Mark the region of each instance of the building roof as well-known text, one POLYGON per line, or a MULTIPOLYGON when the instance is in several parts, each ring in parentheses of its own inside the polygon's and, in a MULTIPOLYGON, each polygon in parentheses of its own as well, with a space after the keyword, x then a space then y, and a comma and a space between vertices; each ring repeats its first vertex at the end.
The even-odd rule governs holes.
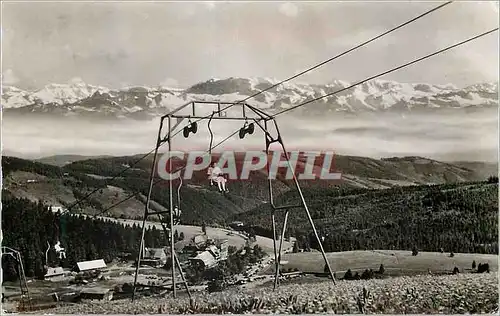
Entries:
MULTIPOLYGON (((179 241, 174 244, 174 247, 176 251, 180 251, 187 246, 188 246, 192 243, 191 242, 189 239, 185 239, 180 241, 179 241)), ((170 253, 170 249, 168 249, 168 253, 170 253)))
POLYGON ((217 262, 212 254, 208 251, 205 251, 198 254, 198 255, 192 258, 189 259, 192 260, 199 260, 203 262, 206 267, 209 267, 215 265, 217 262))
POLYGON ((208 237, 205 235, 198 235, 193 238, 193 241, 196 246, 197 245, 203 244, 207 242, 208 241, 208 237))
POLYGON ((219 247, 228 246, 228 239, 217 239, 216 241, 215 239, 215 244, 219 247))
POLYGON ((206 249, 206 250, 210 251, 213 255, 214 253, 214 255, 219 253, 220 252, 218 248, 216 246, 212 245, 210 246, 206 249))
POLYGON ((60 212, 58 211, 63 211, 64 209, 64 207, 62 206, 51 206, 51 211, 55 213, 60 212))
POLYGON ((82 271, 97 269, 106 268, 106 265, 103 259, 100 259, 96 260, 79 262, 77 264, 79 270, 82 271))
POLYGON ((111 290, 107 288, 96 287, 92 287, 90 288, 86 288, 82 289, 80 293, 85 294, 106 294, 111 291, 111 290))
POLYGON ((47 277, 56 276, 64 274, 64 271, 62 267, 56 267, 54 268, 50 267, 45 275, 45 277, 47 277))
POLYGON ((145 253, 144 256, 146 258, 162 258, 167 257, 163 248, 147 248, 145 253))

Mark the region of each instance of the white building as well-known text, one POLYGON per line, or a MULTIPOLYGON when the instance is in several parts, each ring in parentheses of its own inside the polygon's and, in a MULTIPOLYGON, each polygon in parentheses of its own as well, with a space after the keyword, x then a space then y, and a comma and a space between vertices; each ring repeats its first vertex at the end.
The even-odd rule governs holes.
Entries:
POLYGON ((107 267, 103 259, 97 259, 99 260, 95 260, 80 262, 78 262, 77 265, 79 272, 87 271, 104 269, 107 267))
POLYGON ((53 213, 62 212, 65 210, 62 206, 51 206, 51 208, 50 206, 51 210, 53 213))
POLYGON ((62 267, 49 267, 47 272, 44 277, 45 280, 53 280, 58 279, 64 277, 65 272, 62 267))
POLYGON ((167 261, 167 256, 166 252, 164 248, 145 248, 142 259, 141 260, 141 265, 147 265, 155 267, 160 267, 165 265, 167 261))

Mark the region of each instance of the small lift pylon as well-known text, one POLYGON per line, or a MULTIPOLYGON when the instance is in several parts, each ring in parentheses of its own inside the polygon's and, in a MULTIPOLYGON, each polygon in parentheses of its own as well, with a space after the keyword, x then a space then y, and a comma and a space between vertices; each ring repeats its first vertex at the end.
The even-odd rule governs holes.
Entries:
POLYGON ((26 277, 25 274, 22 258, 20 252, 14 249, 8 247, 2 246, 1 249, 2 258, 4 255, 10 256, 15 260, 17 265, 16 267, 20 283, 21 299, 19 307, 20 311, 28 311, 32 309, 32 304, 26 277))

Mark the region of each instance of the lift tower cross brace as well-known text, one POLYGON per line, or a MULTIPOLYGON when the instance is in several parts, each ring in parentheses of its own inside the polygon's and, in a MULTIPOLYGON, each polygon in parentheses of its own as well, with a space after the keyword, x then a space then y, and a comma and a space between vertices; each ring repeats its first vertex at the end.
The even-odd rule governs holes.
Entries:
MULTIPOLYGON (((132 300, 134 300, 142 252, 144 245, 144 237, 148 216, 157 215, 160 220, 165 231, 167 233, 166 224, 170 223, 170 240, 172 267, 172 287, 174 299, 176 296, 175 266, 177 266, 188 294, 190 295, 187 283, 184 277, 180 263, 175 253, 174 242, 174 210, 173 181, 169 181, 169 211, 152 212, 149 208, 154 180, 159 146, 168 143, 168 151, 172 152, 172 141, 174 129, 185 119, 195 119, 199 121, 206 119, 217 120, 253 121, 263 132, 265 136, 265 152, 269 155, 269 146, 274 143, 279 143, 285 155, 289 168, 292 168, 278 125, 274 118, 262 111, 244 102, 225 102, 191 101, 175 109, 169 113, 161 117, 150 176, 150 184, 143 219, 141 240, 135 274, 132 300), (199 107, 209 107, 214 106, 218 109, 208 116, 197 115, 199 107), (227 116, 228 109, 239 105, 241 110, 236 116, 227 116), (272 122, 278 136, 273 137, 268 128, 268 122, 272 122), (169 126, 166 136, 162 137, 163 127, 165 120, 169 126), (177 114, 182 110, 188 110, 189 114, 177 114), (170 213, 170 219, 165 220, 165 213, 170 213), (171 124, 173 119, 177 120, 175 125, 171 124)), ((335 285, 335 278, 325 253, 323 246, 316 229, 296 175, 292 172, 295 186, 301 201, 300 205, 286 206, 275 206, 271 179, 268 180, 269 204, 272 209, 271 214, 273 231, 274 257, 276 269, 274 288, 278 285, 281 253, 283 238, 285 233, 289 209, 294 208, 304 208, 318 243, 331 278, 335 285), (282 231, 282 236, 278 250, 277 244, 275 212, 282 209, 286 210, 285 220, 282 231)), ((172 161, 169 160, 169 170, 172 171, 172 161)), ((266 169, 269 173, 269 162, 266 169)))
POLYGON ((20 252, 14 249, 5 246, 1 246, 1 252, 2 258, 5 254, 5 256, 10 256, 15 260, 16 264, 16 269, 18 274, 20 285, 21 296, 20 307, 20 311, 24 312, 32 309, 32 304, 30 295, 25 274, 23 262, 20 252))

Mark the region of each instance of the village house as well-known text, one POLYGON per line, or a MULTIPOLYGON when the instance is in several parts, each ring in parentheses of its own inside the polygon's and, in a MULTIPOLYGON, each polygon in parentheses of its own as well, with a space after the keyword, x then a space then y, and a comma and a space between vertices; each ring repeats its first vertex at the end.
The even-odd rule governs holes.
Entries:
POLYGON ((193 246, 200 250, 204 248, 208 242, 208 236, 206 235, 197 235, 193 237, 193 246))
POLYGON ((64 210, 65 209, 61 206, 51 206, 50 208, 53 213, 63 212, 64 210))
POLYGON ((234 221, 228 225, 232 228, 236 230, 240 230, 241 229, 244 227, 244 223, 240 221, 234 221))
POLYGON ((217 245, 208 245, 204 251, 198 253, 193 257, 189 258, 190 263, 195 266, 199 267, 203 269, 209 269, 217 266, 220 261, 225 261, 228 257, 228 240, 222 240, 217 243, 217 245))
POLYGON ((192 238, 191 239, 188 244, 184 244, 183 251, 186 252, 194 252, 201 251, 205 250, 206 247, 209 242, 208 236, 206 235, 197 235, 192 238))
POLYGON ((142 258, 141 259, 141 265, 146 265, 154 267, 163 267, 166 263, 168 258, 164 248, 145 248, 145 250, 142 258))
POLYGON ((63 278, 65 273, 65 272, 62 267, 50 267, 47 269, 47 273, 44 275, 44 279, 47 280, 55 281, 63 278))
POLYGON ((78 272, 81 272, 99 270, 105 269, 107 268, 106 264, 103 259, 99 259, 95 260, 79 262, 78 261, 77 266, 78 272))
POLYGON ((217 261, 212 253, 208 251, 204 251, 199 253, 194 257, 190 258, 189 259, 192 265, 198 267, 202 269, 209 269, 216 266, 217 265, 217 261))
POLYGON ((108 300, 108 301, 112 300, 113 296, 113 291, 109 289, 105 288, 95 287, 91 287, 93 288, 87 288, 83 289, 80 293, 80 299, 95 300, 108 300))

